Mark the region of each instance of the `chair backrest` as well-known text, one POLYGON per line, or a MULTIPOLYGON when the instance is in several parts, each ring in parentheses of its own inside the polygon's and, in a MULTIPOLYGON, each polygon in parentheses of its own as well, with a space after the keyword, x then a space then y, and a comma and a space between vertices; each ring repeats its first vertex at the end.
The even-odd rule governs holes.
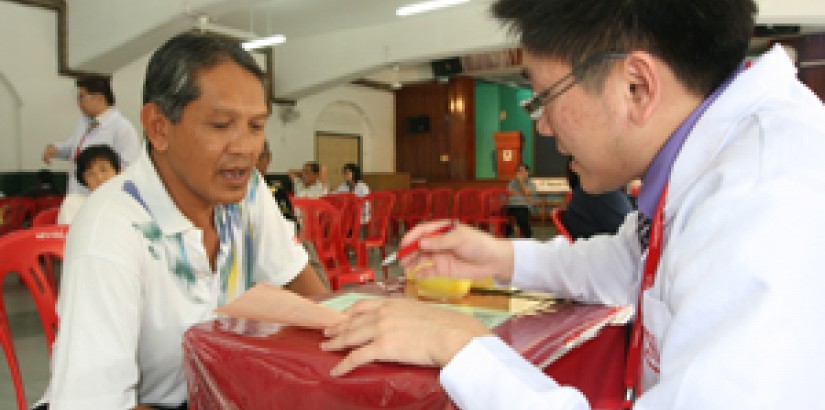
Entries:
POLYGON ((23 228, 27 219, 31 218, 36 213, 36 203, 31 198, 19 197, 10 197, 6 198, 0 198, 0 235, 23 228))
POLYGON ((59 208, 65 198, 63 195, 46 195, 33 198, 36 205, 36 214, 44 210, 56 207, 59 208))
POLYGON ((571 243, 574 242, 574 238, 572 236, 563 224, 562 220, 566 210, 558 208, 554 208, 551 212, 551 218, 556 229, 558 234, 562 235, 568 239, 571 243))
POLYGON ((504 217, 506 214, 506 208, 509 203, 510 191, 505 188, 488 188, 483 190, 482 194, 483 204, 483 214, 484 218, 499 217, 504 217))
POLYGON ((385 192, 374 192, 361 199, 360 202, 361 206, 368 206, 371 212, 371 216, 367 225, 366 235, 366 239, 378 241, 386 243, 390 219, 393 207, 395 203, 395 195, 385 192))
POLYGON ((350 238, 357 238, 359 229, 361 224, 361 210, 358 197, 351 193, 336 193, 322 196, 321 199, 333 205, 340 213, 340 227, 343 240, 350 238))
POLYGON ((477 224, 483 217, 483 200, 481 191, 475 188, 464 188, 457 191, 455 195, 454 204, 453 218, 463 223, 470 224, 477 224))
MULTIPOLYGON (((54 272, 56 259, 62 260, 65 243, 65 239, 68 227, 64 225, 56 225, 16 231, 0 238, 0 288, 7 274, 14 272, 18 274, 32 295, 43 326, 50 355, 58 326, 58 319, 56 309, 56 294, 54 272)), ((0 291, 0 304, 4 302, 0 291)))
POLYGON ((32 227, 36 227, 54 225, 56 224, 59 212, 59 207, 53 207, 43 210, 36 214, 32 221, 32 227))
POLYGON ((350 264, 344 248, 340 225, 340 214, 336 207, 325 200, 321 199, 297 198, 293 200, 293 207, 301 211, 302 219, 302 233, 301 237, 312 244, 325 271, 330 275, 332 271, 342 266, 349 268, 350 264))
POLYGON ((430 204, 428 200, 428 190, 426 189, 417 188, 408 190, 405 195, 404 212, 405 218, 415 218, 423 220, 430 218, 430 204))
POLYGON ((450 219, 453 214, 453 201, 455 193, 452 189, 446 188, 436 188, 428 192, 431 211, 431 220, 450 219))

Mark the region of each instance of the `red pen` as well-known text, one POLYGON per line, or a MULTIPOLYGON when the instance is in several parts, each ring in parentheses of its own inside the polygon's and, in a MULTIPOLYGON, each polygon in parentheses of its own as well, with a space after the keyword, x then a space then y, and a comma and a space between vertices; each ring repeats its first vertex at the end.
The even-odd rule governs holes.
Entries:
MULTIPOLYGON (((419 249, 420 245, 420 239, 403 247, 396 252, 394 252, 385 258, 382 262, 382 266, 386 266, 399 260, 407 256, 413 252, 419 249)), ((444 226, 424 236, 429 237, 440 235, 448 232, 455 227, 455 222, 444 226)))

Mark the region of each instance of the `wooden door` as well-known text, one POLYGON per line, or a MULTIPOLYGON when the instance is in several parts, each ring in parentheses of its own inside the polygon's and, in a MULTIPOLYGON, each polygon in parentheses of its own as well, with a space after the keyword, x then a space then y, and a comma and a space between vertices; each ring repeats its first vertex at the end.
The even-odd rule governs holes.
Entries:
POLYGON ((361 163, 361 136, 349 134, 340 134, 324 132, 318 132, 316 135, 316 159, 319 164, 327 167, 329 172, 328 181, 330 192, 334 191, 343 181, 341 170, 346 163, 356 163, 361 169, 363 174, 363 167, 361 163))

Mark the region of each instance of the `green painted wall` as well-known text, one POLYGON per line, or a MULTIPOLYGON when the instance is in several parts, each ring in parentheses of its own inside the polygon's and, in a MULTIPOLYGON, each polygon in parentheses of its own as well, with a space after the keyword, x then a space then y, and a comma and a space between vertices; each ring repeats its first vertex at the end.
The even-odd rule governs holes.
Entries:
POLYGON ((493 136, 495 132, 516 130, 521 132, 524 138, 523 160, 532 170, 534 142, 533 122, 520 106, 519 102, 532 96, 531 90, 511 87, 477 80, 475 84, 476 106, 476 179, 496 179, 495 146, 493 136), (505 118, 501 121, 500 116, 501 112, 505 112, 505 118))

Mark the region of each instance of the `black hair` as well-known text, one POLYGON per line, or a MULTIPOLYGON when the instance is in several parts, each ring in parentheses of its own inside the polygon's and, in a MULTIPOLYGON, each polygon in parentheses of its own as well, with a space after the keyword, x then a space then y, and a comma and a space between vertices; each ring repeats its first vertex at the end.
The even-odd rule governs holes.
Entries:
POLYGON ((315 174, 319 174, 320 172, 320 167, 318 163, 316 162, 306 162, 305 165, 309 166, 310 170, 315 174))
POLYGON ((580 179, 578 175, 571 168, 571 164, 573 160, 573 156, 567 156, 565 162, 566 166, 565 167, 566 177, 571 190, 577 190, 580 186, 580 179))
MULTIPOLYGON (((757 7, 753 0, 497 0, 492 7, 492 13, 520 38, 520 42, 527 51, 536 55, 556 58, 573 66, 600 52, 614 51, 625 52, 644 50, 665 62, 684 86, 695 93, 707 96, 735 71, 745 57, 752 34, 757 7)), ((607 71, 594 72, 589 85, 586 80, 584 86, 592 86, 594 82, 602 84, 607 71)))
POLYGON ((265 84, 264 74, 251 55, 235 40, 208 34, 184 33, 171 38, 154 53, 148 63, 143 91, 143 103, 155 103, 172 123, 180 122, 185 106, 200 97, 198 78, 201 71, 214 67, 223 62, 230 61, 239 65, 257 77, 261 82, 262 88, 265 84))
POLYGON ((358 182, 362 180, 362 175, 360 167, 356 164, 352 163, 347 163, 343 166, 343 170, 352 172, 353 176, 353 182, 358 182))
POLYGON ((90 169, 92 162, 98 159, 105 159, 110 163, 117 173, 119 173, 121 169, 121 161, 119 156, 110 146, 101 144, 102 145, 92 145, 82 150, 76 159, 76 171, 75 175, 78 181, 84 186, 88 187, 83 175, 86 171, 90 169))
POLYGON ((115 103, 115 97, 111 87, 110 78, 98 75, 88 75, 78 78, 76 81, 76 87, 85 89, 90 94, 99 94, 103 95, 108 105, 112 107, 115 103))

